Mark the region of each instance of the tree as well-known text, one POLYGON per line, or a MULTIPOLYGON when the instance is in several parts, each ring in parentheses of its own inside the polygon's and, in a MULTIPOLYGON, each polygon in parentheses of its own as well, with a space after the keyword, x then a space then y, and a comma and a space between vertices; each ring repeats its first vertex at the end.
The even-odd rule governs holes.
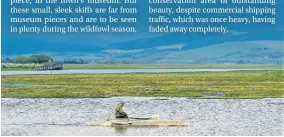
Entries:
POLYGON ((40 63, 41 64, 42 63, 46 63, 50 61, 48 60, 52 60, 52 58, 45 54, 40 54, 38 55, 32 55, 29 57, 29 61, 27 62, 32 63, 40 63))
POLYGON ((28 58, 24 56, 16 56, 14 59, 14 63, 25 64, 23 63, 28 63, 27 60, 28 62, 28 58))
POLYGON ((53 62, 53 59, 47 55, 45 54, 35 54, 37 55, 32 55, 28 57, 23 56, 19 56, 15 57, 15 60, 14 58, 15 63, 18 63, 22 64, 27 63, 38 63, 40 64, 45 63, 49 63, 53 62))

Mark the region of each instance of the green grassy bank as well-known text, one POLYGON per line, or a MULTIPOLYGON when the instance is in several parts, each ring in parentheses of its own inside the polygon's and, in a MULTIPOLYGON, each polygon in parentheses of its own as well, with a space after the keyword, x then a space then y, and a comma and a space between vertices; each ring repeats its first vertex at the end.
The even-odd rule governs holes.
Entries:
MULTIPOLYGON (((254 64, 246 64, 242 65, 238 64, 234 65, 210 64, 194 65, 182 64, 64 64, 63 67, 65 70, 76 69, 237 69, 241 68, 262 69, 283 69, 284 67, 283 65, 274 65, 254 64)), ((30 70, 30 68, 24 67, 14 67, 12 68, 2 68, 2 71, 25 70, 30 70)))
POLYGON ((284 71, 236 71, 234 72, 208 72, 186 73, 146 73, 124 74, 104 74, 82 75, 26 75, 6 76, 2 76, 2 83, 9 84, 30 84, 33 86, 19 87, 2 87, 2 97, 6 98, 10 97, 31 98, 75 98, 115 96, 140 96, 153 97, 157 96, 174 97, 192 97, 196 98, 203 97, 203 95, 218 92, 222 92, 225 96, 217 98, 283 98, 284 84, 283 80, 284 76, 284 71))

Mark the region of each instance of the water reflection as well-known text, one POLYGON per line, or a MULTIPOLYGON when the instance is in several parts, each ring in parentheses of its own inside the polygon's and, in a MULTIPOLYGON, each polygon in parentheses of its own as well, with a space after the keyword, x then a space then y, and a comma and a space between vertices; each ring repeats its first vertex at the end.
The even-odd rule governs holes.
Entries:
POLYGON ((229 99, 198 99, 176 98, 170 98, 165 100, 157 98, 127 97, 121 97, 119 98, 100 98, 78 99, 23 99, 3 98, 1 104, 1 131, 2 135, 25 135, 64 136, 92 136, 96 135, 105 136, 123 135, 140 136, 148 135, 157 136, 172 136, 181 135, 185 136, 192 135, 214 135, 223 136, 238 135, 247 136, 262 135, 279 136, 284 135, 284 129, 282 128, 284 124, 283 111, 284 113, 284 99, 241 99, 237 100, 229 99), (117 102, 121 101, 127 102, 124 109, 130 116, 150 116, 155 114, 160 115, 161 119, 174 120, 182 120, 191 121, 193 125, 186 127, 133 127, 129 126, 107 127, 87 126, 86 122, 97 121, 104 121, 115 116, 113 113, 117 102))
POLYGON ((128 128, 127 126, 116 126, 114 127, 115 131, 115 134, 119 136, 124 136, 128 128))

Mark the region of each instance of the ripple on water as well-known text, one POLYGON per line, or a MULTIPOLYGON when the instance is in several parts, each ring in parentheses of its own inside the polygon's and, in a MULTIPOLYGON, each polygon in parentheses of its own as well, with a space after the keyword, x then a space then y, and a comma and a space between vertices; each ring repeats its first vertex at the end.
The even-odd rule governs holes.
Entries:
POLYGON ((2 135, 142 135, 223 135, 284 135, 283 124, 284 126, 283 111, 284 99, 261 99, 251 100, 241 99, 237 100, 231 99, 194 99, 180 98, 124 97, 117 97, 115 98, 99 98, 77 99, 20 99, 6 98, 2 99, 2 120, 2 135), (134 127, 125 128, 117 127, 96 127, 86 126, 86 122, 93 121, 103 121, 109 118, 113 118, 116 104, 121 101, 125 102, 125 110, 129 115, 138 116, 149 116, 157 114, 163 119, 188 120, 192 122, 192 126, 186 127, 163 127, 159 128, 147 127, 140 128, 134 127))

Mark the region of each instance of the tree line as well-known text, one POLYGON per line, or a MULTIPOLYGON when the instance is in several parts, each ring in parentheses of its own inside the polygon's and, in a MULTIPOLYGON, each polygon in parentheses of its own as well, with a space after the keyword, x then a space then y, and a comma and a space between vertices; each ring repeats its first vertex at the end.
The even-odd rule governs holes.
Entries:
POLYGON ((52 58, 49 56, 45 54, 32 54, 34 55, 26 56, 17 56, 12 59, 9 57, 6 58, 4 62, 3 60, 2 62, 11 63, 24 64, 33 63, 38 64, 49 63, 53 62, 53 58, 52 58))

